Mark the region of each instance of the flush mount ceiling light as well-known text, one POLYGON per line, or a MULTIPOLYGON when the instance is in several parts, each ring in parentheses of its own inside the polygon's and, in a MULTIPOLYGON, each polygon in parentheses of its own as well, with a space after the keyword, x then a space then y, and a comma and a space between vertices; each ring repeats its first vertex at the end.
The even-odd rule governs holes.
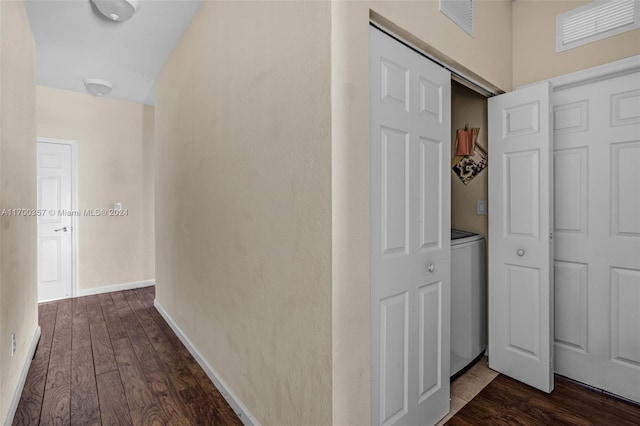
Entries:
POLYGON ((130 19, 136 12, 139 8, 139 0, 91 0, 92 2, 100 13, 110 20, 120 22, 130 19))
POLYGON ((108 82, 109 81, 93 78, 87 78, 84 82, 87 91, 91 93, 96 96, 104 96, 110 93, 113 87, 112 83, 108 82))

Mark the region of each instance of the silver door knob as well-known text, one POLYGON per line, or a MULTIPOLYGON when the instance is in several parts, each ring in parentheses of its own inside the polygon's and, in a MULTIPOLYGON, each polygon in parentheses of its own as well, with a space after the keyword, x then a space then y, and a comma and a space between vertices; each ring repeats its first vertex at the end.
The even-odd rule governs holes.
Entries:
POLYGON ((524 257, 525 251, 524 249, 518 249, 516 253, 517 253, 517 255, 522 257, 523 255, 524 257))
POLYGON ((432 264, 430 264, 427 268, 428 271, 432 273, 435 272, 436 269, 434 265, 432 264))
POLYGON ((68 227, 61 227, 63 228, 55 229, 54 232, 66 232, 68 231, 68 227))

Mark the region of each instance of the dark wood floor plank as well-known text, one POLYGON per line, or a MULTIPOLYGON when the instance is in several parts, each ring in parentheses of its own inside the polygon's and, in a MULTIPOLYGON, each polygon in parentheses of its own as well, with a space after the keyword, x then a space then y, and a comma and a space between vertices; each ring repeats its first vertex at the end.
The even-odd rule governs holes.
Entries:
POLYGON ((176 390, 180 391, 197 386, 199 383, 198 379, 192 372, 190 355, 186 349, 172 331, 168 325, 154 308, 149 308, 147 311, 154 320, 154 324, 148 327, 148 333, 163 367, 167 372, 172 384, 176 390))
POLYGON ((117 362, 121 377, 127 378, 123 382, 125 393, 129 406, 132 410, 145 407, 155 402, 151 391, 145 379, 141 368, 131 344, 127 338, 114 341, 113 344, 117 362))
POLYGON ((70 355, 72 332, 72 299, 69 299, 58 302, 54 332, 51 351, 52 357, 59 357, 67 355, 70 360, 70 355))
POLYGON ((239 420, 188 351, 153 306, 156 291, 152 287, 40 304, 38 310, 42 334, 32 362, 13 425, 111 425, 166 424, 170 425, 227 424, 240 424, 239 420))
POLYGON ((95 372, 97 375, 117 369, 116 359, 105 321, 95 321, 90 324, 93 357, 95 368, 95 372))
POLYGON ((99 375, 96 377, 99 399, 101 420, 103 425, 114 425, 126 426, 133 425, 122 382, 120 377, 120 373, 116 370, 99 375))
POLYGON ((167 338, 167 339, 174 348, 179 349, 184 348, 184 346, 180 340, 175 334, 169 325, 158 311, 154 307, 150 307, 146 310, 161 330, 163 331, 167 338))
POLYGON ((101 305, 104 317, 111 340, 115 340, 126 337, 128 336, 121 322, 117 307, 114 303, 110 293, 99 295, 100 306, 101 305))
POLYGON ((35 425, 39 423, 46 381, 57 311, 57 302, 53 302, 46 304, 40 304, 38 308, 39 312, 39 324, 41 328, 41 335, 25 383, 22 395, 14 418, 13 425, 35 425))
POLYGON ((120 317, 137 357, 141 361, 155 356, 153 348, 136 315, 127 302, 127 305, 118 310, 120 317))
POLYGON ((91 337, 89 329, 89 322, 87 314, 86 299, 84 298, 76 298, 72 300, 73 315, 72 326, 72 347, 87 347, 91 345, 91 337))
POLYGON ((554 401, 562 402, 562 406, 577 415, 584 415, 585 411, 583 406, 598 407, 604 399, 609 410, 603 411, 599 411, 599 415, 603 422, 610 424, 618 422, 630 424, 636 424, 640 425, 640 405, 633 405, 619 399, 613 398, 605 395, 601 392, 585 386, 576 383, 563 377, 556 376, 555 389, 551 396, 554 401))
POLYGON ((101 425, 99 403, 93 359, 91 349, 84 346, 73 346, 72 351, 71 412, 70 420, 72 425, 101 425))
POLYGON ((543 425, 601 425, 636 426, 640 424, 640 406, 628 403, 606 396, 602 392, 590 389, 557 376, 555 389, 550 395, 534 389, 501 374, 448 421, 446 425, 463 426, 479 424, 532 426, 543 425))
POLYGON ((179 394, 170 383, 169 379, 166 374, 164 369, 162 369, 157 359, 152 358, 142 361, 141 366, 146 379, 150 385, 154 394, 160 403, 163 409, 169 423, 178 425, 189 424, 190 420, 188 416, 188 412, 181 399, 179 394))
POLYGON ((143 303, 147 306, 153 306, 154 301, 155 297, 155 288, 154 286, 151 286, 142 288, 136 290, 136 294, 143 303))
MULTIPOLYGON (((173 388, 179 391, 192 387, 199 384, 199 380, 192 372, 191 364, 195 363, 191 356, 164 320, 159 315, 156 319, 150 312, 157 314, 157 311, 152 306, 152 299, 147 299, 146 305, 141 299, 128 297, 129 304, 134 306, 134 310, 142 326, 152 345, 159 360, 159 364, 169 378, 173 388), (161 322, 160 326, 157 321, 161 322)), ((137 291, 132 293, 137 296, 137 291)))
MULTIPOLYGON (((178 391, 193 392, 194 388, 203 395, 205 400, 214 401, 213 410, 219 424, 241 424, 236 414, 213 384, 204 371, 173 332, 168 324, 152 305, 147 305, 148 315, 154 319, 155 327, 165 335, 165 341, 160 340, 161 344, 157 344, 156 351, 161 359, 170 367, 171 372, 169 376, 173 385, 178 391), (165 347, 167 343, 172 346, 171 351, 165 347)), ((194 416, 193 409, 190 409, 194 416)))
POLYGON ((131 309, 136 316, 143 329, 147 326, 151 325, 155 323, 153 319, 150 315, 147 310, 148 306, 144 304, 140 298, 135 290, 130 291, 125 293, 125 297, 131 309))
POLYGON ((213 395, 200 385, 195 385, 197 386, 181 391, 181 395, 190 412, 191 416, 195 419, 195 424, 202 425, 226 425, 241 426, 242 423, 221 395, 217 391, 217 395, 213 395))
POLYGON ((89 323, 92 324, 96 322, 103 322, 104 320, 102 309, 100 304, 99 295, 92 295, 84 297, 86 305, 87 313, 89 319, 89 323))
POLYGON ((152 404, 147 406, 136 409, 131 411, 132 420, 135 426, 163 426, 171 424, 168 421, 160 406, 156 404, 152 404))
POLYGON ((40 419, 40 424, 70 424, 71 366, 72 317, 72 301, 69 299, 58 302, 56 319, 46 382, 40 419))
POLYGON ((203 398, 203 391, 197 384, 180 392, 181 396, 190 412, 191 417, 195 420, 195 424, 202 425, 215 425, 215 411, 212 404, 203 404, 200 398, 203 398))
POLYGON ((128 307, 128 303, 125 298, 123 293, 120 291, 116 292, 111 293, 112 299, 117 310, 128 307))
POLYGON ((34 359, 31 364, 25 383, 22 395, 14 418, 13 425, 33 425, 39 423, 46 380, 47 369, 49 358, 34 359))

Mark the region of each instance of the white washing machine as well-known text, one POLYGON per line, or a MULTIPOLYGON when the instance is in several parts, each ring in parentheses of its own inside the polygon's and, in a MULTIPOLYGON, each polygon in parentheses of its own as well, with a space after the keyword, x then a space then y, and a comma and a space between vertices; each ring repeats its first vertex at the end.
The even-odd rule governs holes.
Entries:
POLYGON ((483 236, 470 232, 451 229, 451 346, 450 375, 453 376, 462 370, 485 352, 487 339, 486 289, 485 258, 485 241, 483 236))

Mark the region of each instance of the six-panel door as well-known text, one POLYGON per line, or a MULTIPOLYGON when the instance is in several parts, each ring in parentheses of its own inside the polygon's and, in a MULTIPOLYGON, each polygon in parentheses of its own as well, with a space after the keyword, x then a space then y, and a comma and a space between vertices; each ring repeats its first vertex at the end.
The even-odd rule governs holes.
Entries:
POLYGON ((371 27, 370 99, 371 105, 370 163, 371 179, 371 277, 372 353, 372 418, 374 424, 434 424, 449 411, 450 255, 450 179, 447 164, 450 151, 450 74, 424 57, 376 29, 371 27))

